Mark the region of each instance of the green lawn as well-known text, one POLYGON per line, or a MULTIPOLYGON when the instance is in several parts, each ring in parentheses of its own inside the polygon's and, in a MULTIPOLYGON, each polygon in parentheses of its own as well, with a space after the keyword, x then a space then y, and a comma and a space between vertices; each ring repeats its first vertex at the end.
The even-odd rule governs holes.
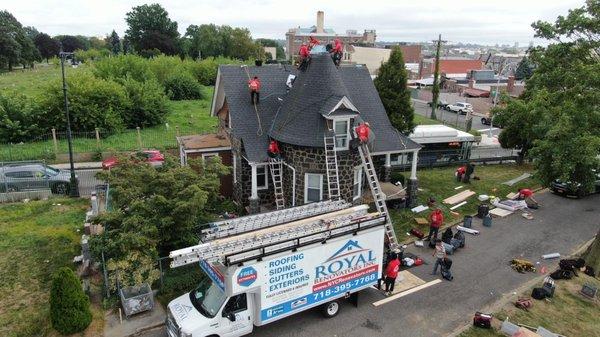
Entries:
POLYGON ((85 199, 68 199, 54 198, 47 201, 37 201, 0 205, 0 336, 13 337, 44 336, 50 334, 49 307, 49 292, 52 273, 58 268, 64 266, 73 266, 72 261, 73 257, 80 254, 79 242, 81 233, 76 231, 82 227, 89 201, 85 199))
POLYGON ((438 120, 434 120, 430 118, 417 114, 414 115, 414 120, 416 125, 437 125, 442 124, 442 122, 438 120))
MULTIPOLYGON (((462 219, 466 215, 476 213, 479 202, 475 195, 467 199, 468 203, 454 211, 460 214, 454 217, 449 210, 450 205, 443 204, 442 200, 469 188, 478 194, 494 195, 504 197, 511 191, 516 191, 520 188, 538 186, 539 184, 529 178, 511 187, 500 183, 519 177, 522 173, 533 171, 532 167, 526 165, 522 166, 510 164, 502 165, 476 165, 475 174, 481 180, 471 180, 471 184, 457 183, 454 174, 457 166, 440 168, 424 169, 418 171, 419 187, 422 190, 418 192, 419 204, 426 204, 427 198, 432 197, 436 200, 438 205, 443 211, 446 224, 462 219), (453 188, 464 185, 462 189, 457 190, 453 188)), ((413 218, 418 217, 428 218, 430 211, 424 211, 418 214, 414 214, 408 209, 390 211, 399 240, 404 241, 412 238, 406 234, 414 227, 418 227, 413 218)), ((421 226, 420 229, 427 233, 429 226, 421 226)), ((404 174, 408 177, 409 173, 404 174)))
MULTIPOLYGON (((47 64, 43 63, 41 64, 37 64, 34 69, 17 69, 11 72, 0 73, 0 91, 8 91, 13 90, 21 94, 30 95, 37 94, 43 91, 44 87, 48 85, 49 82, 61 79, 61 69, 59 65, 47 64)), ((67 77, 86 69, 86 65, 81 65, 76 68, 72 68, 71 66, 65 66, 65 71, 67 77)))
MULTIPOLYGON (((509 316, 509 321, 535 327, 541 326, 553 332, 568 336, 577 336, 596 337, 600 336, 600 304, 597 300, 593 301, 583 298, 579 291, 584 283, 588 283, 600 288, 600 281, 581 273, 578 277, 569 280, 557 281, 556 286, 555 296, 548 301, 534 301, 533 307, 528 311, 515 308, 511 302, 493 316, 502 321, 509 316)), ((489 330, 472 327, 458 337, 496 337, 505 336, 504 334, 495 330, 489 330)), ((530 297, 531 289, 529 289, 519 296, 530 297)))

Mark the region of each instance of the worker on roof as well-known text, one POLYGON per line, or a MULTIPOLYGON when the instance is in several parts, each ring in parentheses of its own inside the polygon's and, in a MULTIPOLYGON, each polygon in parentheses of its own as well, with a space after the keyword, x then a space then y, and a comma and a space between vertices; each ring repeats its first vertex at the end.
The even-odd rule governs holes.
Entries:
POLYGON ((367 122, 360 124, 355 130, 358 137, 361 143, 366 143, 369 141, 370 131, 370 126, 368 122, 367 122))
POLYGON ((334 41, 334 45, 330 52, 335 65, 338 66, 341 62, 343 54, 343 46, 340 39, 336 38, 334 41))
POLYGON ((259 102, 259 95, 261 84, 260 79, 256 76, 253 77, 253 78, 248 81, 248 86, 250 91, 251 99, 251 104, 258 104, 259 102))
POLYGON ((280 158, 280 152, 277 141, 273 140, 271 140, 268 147, 268 154, 270 158, 280 158))
POLYGON ((299 50, 299 55, 300 57, 298 69, 303 70, 305 70, 308 65, 308 63, 310 59, 310 52, 308 47, 306 43, 302 43, 302 44, 299 50))
POLYGON ((315 35, 310 35, 309 39, 309 43, 308 48, 310 50, 315 46, 320 44, 320 41, 313 36, 315 35))

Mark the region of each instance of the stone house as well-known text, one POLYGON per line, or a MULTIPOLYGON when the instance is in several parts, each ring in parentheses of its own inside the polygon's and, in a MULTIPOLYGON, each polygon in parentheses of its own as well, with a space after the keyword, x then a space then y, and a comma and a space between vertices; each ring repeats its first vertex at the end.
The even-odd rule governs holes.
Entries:
MULTIPOLYGON (((411 163, 411 173, 409 185, 409 197, 416 194, 416 159, 420 146, 392 127, 366 67, 362 66, 335 66, 327 53, 313 54, 307 70, 301 71, 286 65, 245 66, 223 65, 219 67, 210 115, 219 117, 220 133, 226 134, 230 145, 232 168, 231 183, 233 187, 231 195, 236 202, 246 207, 252 213, 273 207, 275 200, 273 182, 267 149, 271 140, 277 141, 281 152, 283 193, 286 208, 330 198, 327 179, 324 136, 334 137, 338 171, 340 197, 351 202, 362 202, 363 192, 367 192, 361 158, 355 144, 353 129, 358 123, 369 122, 371 129, 370 151, 382 180, 389 180, 392 157, 405 156, 411 163), (248 79, 257 75, 261 79, 260 103, 254 106, 251 102, 248 86, 248 79)), ((203 147, 201 152, 218 153, 209 148, 203 147)), ((219 144, 219 151, 228 148, 219 144)))

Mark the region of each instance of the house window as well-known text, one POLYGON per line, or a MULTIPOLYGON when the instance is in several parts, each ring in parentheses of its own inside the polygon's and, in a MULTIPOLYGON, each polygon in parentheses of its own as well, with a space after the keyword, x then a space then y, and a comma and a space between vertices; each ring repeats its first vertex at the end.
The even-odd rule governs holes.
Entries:
POLYGON ((336 148, 342 150, 348 150, 349 130, 349 120, 347 119, 345 120, 338 120, 334 121, 334 131, 336 139, 336 148))
POLYGON ((323 188, 323 175, 319 174, 305 173, 305 189, 304 193, 305 197, 305 203, 317 202, 322 200, 323 188))
POLYGON ((260 190, 267 189, 268 187, 268 179, 267 168, 266 164, 264 165, 257 165, 256 169, 257 189, 260 190))
POLYGON ((390 164, 393 165, 404 165, 408 164, 408 155, 406 154, 392 154, 390 160, 390 164))
POLYGON ((362 167, 356 167, 354 170, 353 191, 353 200, 355 200, 361 197, 362 193, 362 167))
POLYGON ((218 156, 218 153, 202 153, 202 158, 205 162, 208 158, 210 161, 210 159, 218 156))

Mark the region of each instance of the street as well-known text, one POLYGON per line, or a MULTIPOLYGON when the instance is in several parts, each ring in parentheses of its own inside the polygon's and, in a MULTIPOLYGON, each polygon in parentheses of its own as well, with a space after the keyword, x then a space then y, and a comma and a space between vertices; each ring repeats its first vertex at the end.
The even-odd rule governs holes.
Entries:
POLYGON ((95 178, 95 174, 101 170, 98 169, 76 169, 76 174, 79 180, 79 192, 81 196, 90 196, 93 190, 95 190, 95 186, 103 183, 102 181, 95 178))
MULTIPOLYGON (((495 218, 492 228, 482 227, 480 219, 474 219, 473 227, 482 233, 478 236, 466 235, 466 246, 451 257, 454 262, 452 269, 454 282, 444 281, 425 289, 376 307, 371 304, 386 297, 374 288, 362 291, 358 308, 343 302, 340 314, 332 319, 323 319, 318 310, 309 310, 254 330, 251 336, 399 336, 416 337, 445 336, 470 321, 474 312, 485 308, 539 275, 534 273, 520 274, 510 268, 509 261, 514 258, 522 258, 548 266, 551 272, 559 260, 541 261, 541 255, 556 252, 565 257, 592 238, 598 230, 598 216, 600 212, 600 195, 595 195, 579 200, 564 198, 545 191, 535 195, 542 208, 533 212, 535 219, 526 221, 518 212, 505 218, 495 218)), ((422 257, 428 264, 410 269, 411 273, 427 282, 440 278, 430 274, 433 260, 430 249, 411 246, 409 251, 422 257)), ((154 330, 143 335, 155 337, 165 336, 164 330, 154 330)))
MULTIPOLYGON (((466 115, 462 115, 449 111, 440 109, 436 110, 437 118, 441 121, 443 118, 447 125, 452 126, 459 125, 459 128, 464 129, 466 115)), ((426 117, 430 118, 431 114, 431 107, 428 106, 426 102, 419 100, 412 99, 414 109, 416 114, 426 117)), ((488 134, 490 126, 481 123, 481 117, 477 115, 473 115, 472 129, 488 134)), ((501 130, 496 127, 492 127, 492 135, 497 136, 501 130)))

